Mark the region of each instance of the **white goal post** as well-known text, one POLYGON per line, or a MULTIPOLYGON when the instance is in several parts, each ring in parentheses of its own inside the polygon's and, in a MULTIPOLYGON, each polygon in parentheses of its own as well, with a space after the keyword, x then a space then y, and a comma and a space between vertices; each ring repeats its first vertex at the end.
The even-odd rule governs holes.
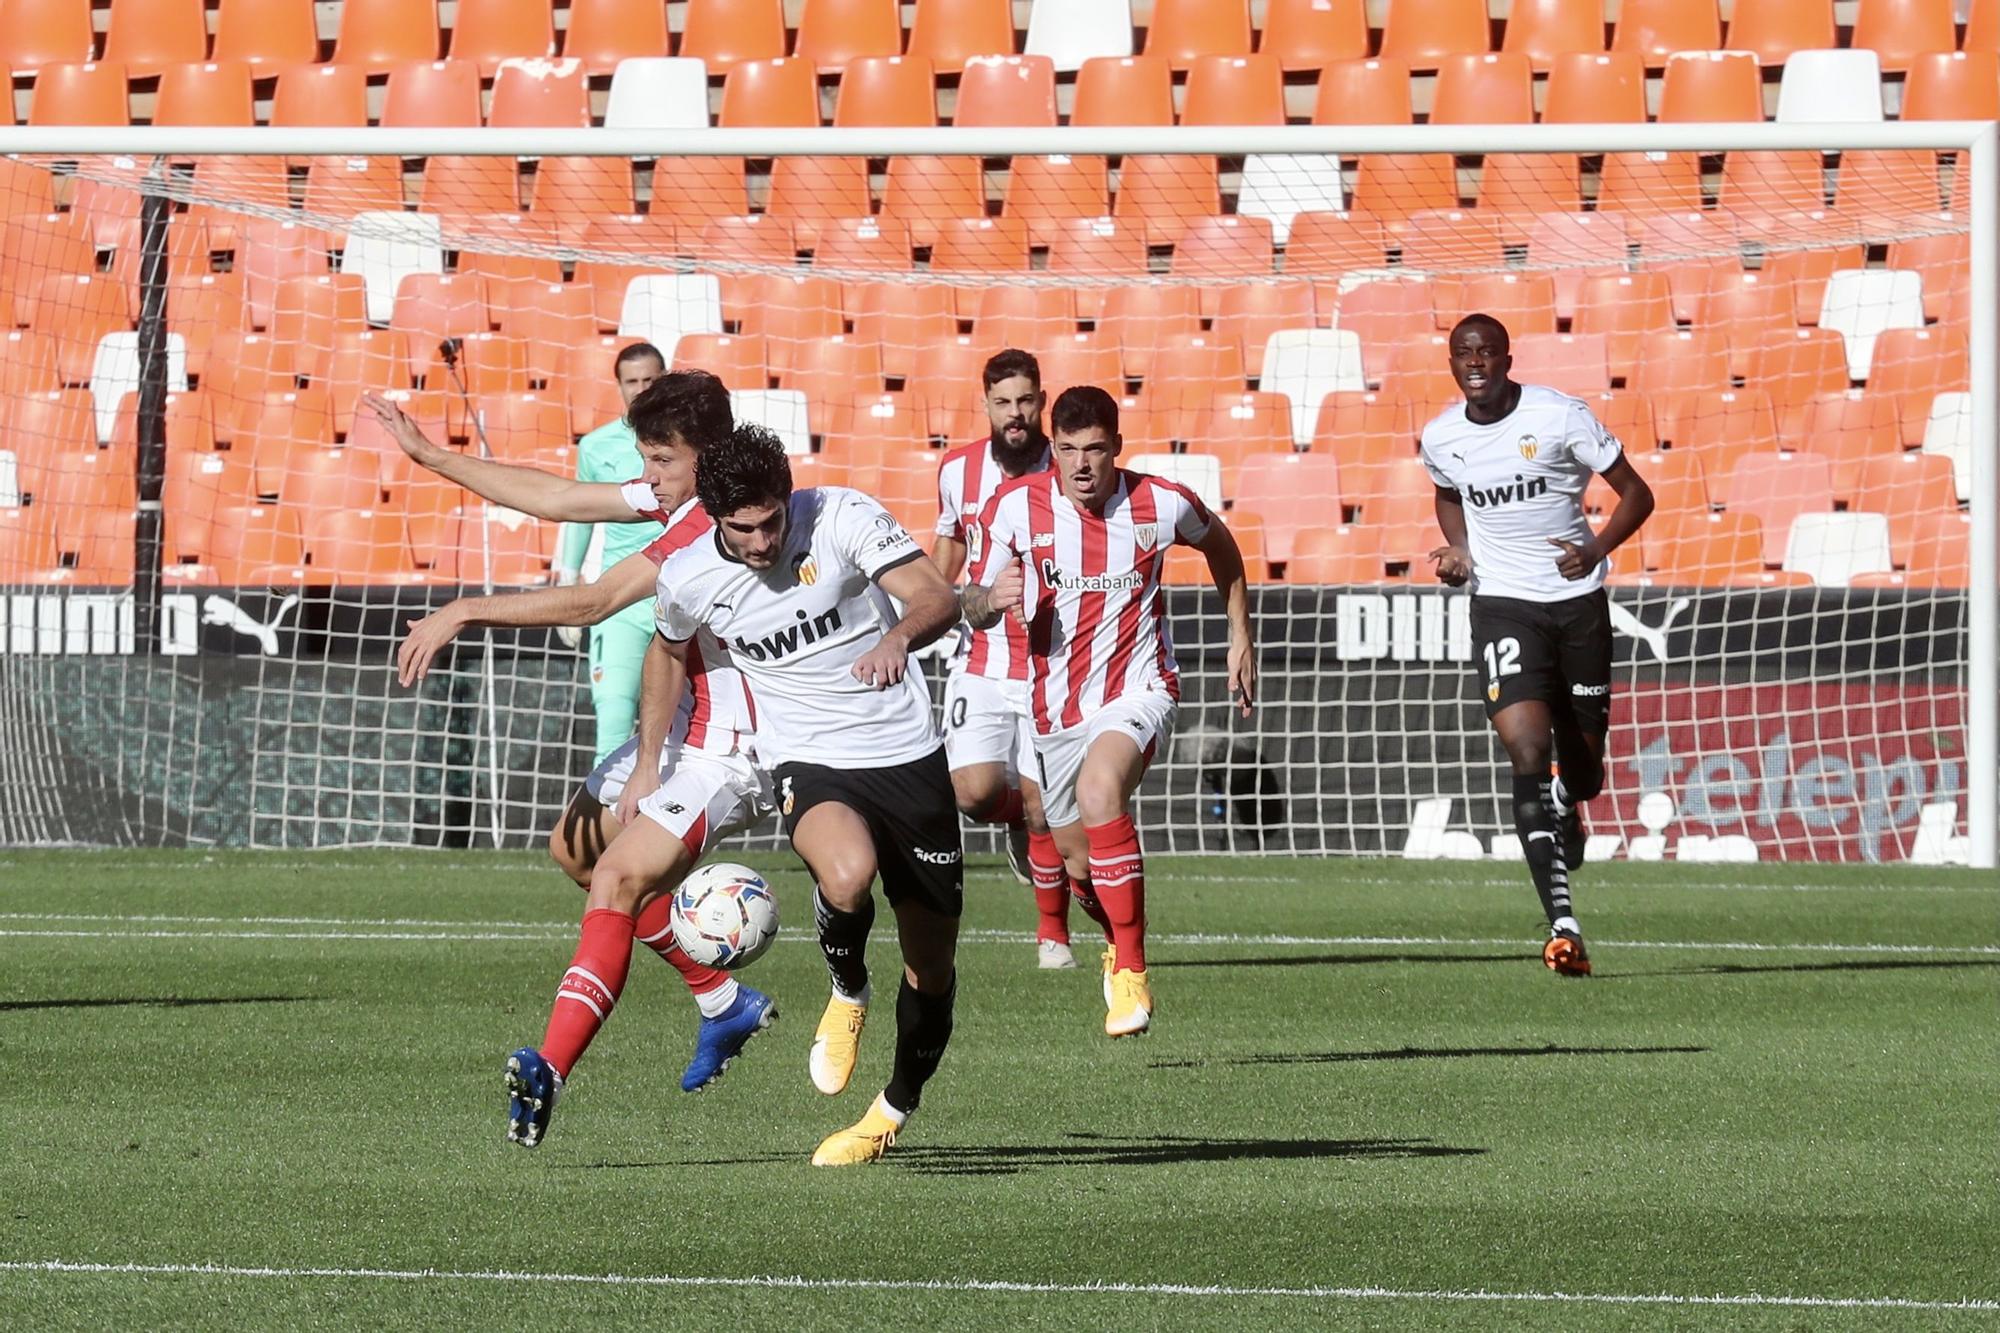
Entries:
MULTIPOLYGON (((1700 579, 1703 592, 1677 597, 1679 565, 1615 565, 1614 602, 1628 596, 1619 706, 1642 715, 1613 738, 1631 745, 1603 851, 1639 857, 1826 857, 1995 866, 2000 824, 2000 327, 2000 220, 1994 123, 1902 122, 999 129, 411 130, 0 127, 0 154, 46 172, 72 215, 77 182, 128 197, 135 230, 97 233, 100 265, 129 284, 137 333, 102 339, 83 379, 67 378, 0 425, 0 523, 16 546, 0 546, 0 842, 178 842, 290 846, 469 842, 530 845, 589 759, 580 665, 550 641, 525 635, 471 645, 453 675, 466 682, 410 702, 384 673, 403 615, 441 603, 449 588, 537 581, 497 576, 520 516, 454 508, 457 562, 392 580, 392 615, 369 615, 383 594, 314 577, 310 551, 290 581, 273 572, 258 596, 161 548, 174 395, 204 389, 162 312, 170 245, 145 219, 197 215, 217 234, 280 218, 350 238, 390 280, 367 288, 367 322, 389 326, 405 250, 523 258, 561 266, 611 259, 574 234, 465 235, 360 209, 344 214, 233 187, 222 162, 337 160, 982 160, 993 173, 1022 160, 1218 158, 1235 181, 1245 160, 1348 163, 1451 157, 1467 172, 1489 156, 1701 155, 1756 154, 1955 153, 1963 215, 1940 209, 1935 231, 1966 236, 1964 388, 1951 394, 1953 460, 1969 558, 1963 588, 1908 576, 1865 489, 1878 472, 1838 473, 1824 515, 1764 528, 1764 578, 1700 579), (73 399, 91 405, 107 467, 139 468, 130 578, 82 577, 70 529, 46 542, 52 479, 35 494, 36 424, 73 399), (111 458, 121 431, 136 432, 136 452, 111 458), (1879 543, 1874 564, 1843 543, 1879 543), (1745 728, 1710 723, 1740 708, 1745 728)), ((1191 684, 1180 743, 1147 790, 1143 823, 1161 850, 1439 855, 1505 854, 1491 786, 1463 775, 1495 766, 1463 652, 1463 608, 1410 567, 1411 550, 1368 550, 1381 579, 1302 581, 1273 550, 1259 604, 1272 688, 1265 721, 1229 722, 1214 687, 1213 596, 1172 589, 1191 684)), ((1262 342, 1243 357, 1241 416, 1284 381, 1299 455, 1313 456, 1341 393, 1364 411, 1401 355, 1322 312, 1310 338, 1262 342)), ((1002 272, 917 266, 873 280, 971 291, 1005 285, 1061 289, 1086 351, 1106 289, 1201 287, 1199 344, 1213 327, 1215 281, 1172 266, 1157 235, 1145 235, 1146 272, 1110 273, 1046 264, 1002 272)), ((1863 262, 1812 279, 1823 298, 1801 321, 1838 314, 1858 385, 1876 332, 1942 326, 1936 313, 1898 319, 1919 287, 1839 275, 1887 268, 1880 247, 1902 235, 1881 224, 1849 236, 1863 262)), ((1562 272, 1509 230, 1501 258, 1411 265, 1410 256, 1314 275, 1321 312, 1359 284, 1562 272)), ((671 281, 644 291, 667 308, 703 299, 674 275, 742 278, 855 272, 687 247, 653 262, 671 281)), ((1188 436, 1161 429, 1146 455, 1263 528, 1259 509, 1216 479, 1243 475, 1188 436)), ((738 407, 796 433, 800 455, 823 453, 827 430, 775 367, 738 407)), ((64 318, 49 283, 11 255, 1 275, 18 345, 64 318)), ((460 448, 482 448, 488 417, 413 370, 414 394, 437 392, 460 448)), ((1332 554, 1374 517, 1349 494, 1327 514, 1332 554)), ((299 503, 330 471, 246 495, 264 511, 299 503)), ((1760 392, 1736 350, 1720 398, 1693 410, 1734 411, 1736 391, 1760 392)), ((526 316, 487 335, 533 364, 538 333, 526 316)), ((1744 254, 1831 245, 1778 223, 1744 254)), ((351 450, 344 399, 322 443, 351 450)), ((745 335, 734 317, 701 335, 713 349, 745 335)), ((244 405, 243 441, 281 405, 244 405)), ((677 325, 621 315, 616 336, 677 325)), ((1763 503, 1728 453, 1732 493, 1763 503)), ((1237 286, 1296 284, 1282 265, 1237 286)), ((1902 448, 1917 456, 1925 423, 1903 423, 1902 448)), ((1128 359, 1121 377, 1142 405, 1147 384, 1128 359)), ((1579 327, 1568 314, 1537 356, 1579 327)), ((664 169, 651 179, 654 199, 677 186, 664 169)), ((1266 175, 1280 192, 1309 172, 1266 175)), ((1724 490, 1711 461, 1707 496, 1724 490)), ((296 393, 319 391, 301 368, 296 393)))

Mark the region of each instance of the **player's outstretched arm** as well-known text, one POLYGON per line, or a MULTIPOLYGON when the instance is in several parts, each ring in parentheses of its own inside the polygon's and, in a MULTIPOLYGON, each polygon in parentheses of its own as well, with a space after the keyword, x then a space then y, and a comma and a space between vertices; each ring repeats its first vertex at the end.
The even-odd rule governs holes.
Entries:
POLYGON ((660 781, 659 758, 686 686, 686 644, 672 644, 656 633, 650 640, 642 662, 638 717, 639 746, 631 778, 627 781, 614 812, 621 825, 629 823, 637 814, 638 803, 657 789, 660 781))
POLYGON ((1197 545, 1206 558, 1215 587, 1223 598, 1230 629, 1230 641, 1227 655, 1228 683, 1231 697, 1245 717, 1249 716, 1255 701, 1257 666, 1247 587, 1247 577, 1240 547, 1224 521, 1218 516, 1212 516, 1207 531, 1197 545))
POLYGON ((492 502, 544 519, 577 522, 637 522, 641 519, 624 499, 619 486, 612 483, 584 483, 536 469, 484 460, 431 442, 417 425, 397 404, 375 394, 363 397, 364 406, 414 462, 492 502))
POLYGON ((899 683, 906 672, 908 655, 936 640, 959 621, 959 598, 933 562, 920 558, 907 560, 881 573, 876 583, 905 607, 903 617, 885 633, 881 642, 853 664, 852 673, 857 680, 881 690, 899 683))
POLYGON ((1556 562, 1558 570, 1566 579, 1574 581, 1588 577, 1608 555, 1636 533, 1653 511, 1654 498, 1648 483, 1622 454, 1601 474, 1617 496, 1618 502, 1603 527, 1589 540, 1579 543, 1550 538, 1550 544, 1560 550, 1556 562))
POLYGON ((491 626, 517 627, 591 625, 645 599, 654 589, 655 568, 643 552, 636 552, 618 562, 594 583, 494 595, 461 597, 425 617, 408 622, 409 633, 398 649, 399 680, 405 687, 425 677, 438 654, 464 629, 491 626))
POLYGON ((1471 576, 1472 566, 1461 492, 1440 486, 1435 489, 1434 512, 1446 544, 1431 551, 1428 557, 1435 563, 1440 582, 1453 587, 1463 586, 1471 576))

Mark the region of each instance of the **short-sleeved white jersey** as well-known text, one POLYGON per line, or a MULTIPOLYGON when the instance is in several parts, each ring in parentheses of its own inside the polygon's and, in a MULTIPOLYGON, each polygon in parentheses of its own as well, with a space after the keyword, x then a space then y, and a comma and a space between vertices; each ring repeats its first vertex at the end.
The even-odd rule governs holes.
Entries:
POLYGON ((1590 536, 1581 501, 1591 474, 1609 470, 1622 455, 1622 446, 1582 401, 1545 386, 1523 385, 1516 409, 1498 422, 1482 426, 1467 419, 1463 401, 1435 417, 1423 428, 1420 457, 1437 486, 1458 492, 1463 501, 1473 569, 1470 590, 1476 594, 1547 602, 1571 599, 1601 588, 1607 568, 1603 562, 1584 579, 1568 581, 1556 569, 1561 550, 1550 542, 1551 537, 1579 543, 1590 536))
MULTIPOLYGON (((938 478, 939 512, 935 533, 944 538, 967 542, 967 530, 977 524, 988 501, 1009 478, 995 457, 990 437, 947 452, 940 466, 938 478)), ((951 662, 951 669, 994 680, 1026 680, 1028 675, 1026 629, 1011 617, 985 630, 967 629, 951 662)), ((1051 463, 1047 447, 1026 475, 1046 471, 1051 463)))
POLYGON ((917 662, 911 661, 901 684, 879 691, 855 679, 850 670, 900 618, 875 580, 897 566, 924 556, 921 548, 876 500, 846 487, 797 490, 789 502, 788 531, 776 565, 768 571, 753 570, 724 551, 718 533, 680 548, 661 567, 657 624, 669 641, 684 642, 707 630, 726 647, 756 698, 758 761, 769 768, 790 761, 862 768, 886 767, 923 758, 942 744, 931 713, 928 688, 917 662))
POLYGON ((1212 518, 1199 499, 1179 484, 1120 469, 1117 488, 1100 514, 1075 505, 1063 494, 1055 471, 1009 481, 990 501, 974 534, 974 582, 989 584, 1009 560, 1024 565, 1030 661, 1030 710, 1037 734, 1045 735, 1079 725, 1105 704, 1130 692, 1153 689, 1178 699, 1179 677, 1164 613, 1161 578, 1168 548, 1177 541, 1192 546, 1206 537, 1212 518))

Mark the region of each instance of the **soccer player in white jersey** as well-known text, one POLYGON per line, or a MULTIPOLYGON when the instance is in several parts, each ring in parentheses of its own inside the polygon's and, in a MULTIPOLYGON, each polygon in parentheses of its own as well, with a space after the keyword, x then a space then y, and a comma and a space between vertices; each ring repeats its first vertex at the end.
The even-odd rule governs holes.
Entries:
MULTIPOLYGON (((669 924, 670 892, 711 843, 769 811, 747 758, 752 704, 725 651, 711 643, 689 667, 683 689, 664 650, 649 653, 645 676, 655 684, 654 705, 640 716, 640 733, 595 768, 551 835, 551 853, 589 895, 578 962, 564 976, 541 1049, 524 1048, 509 1059, 510 1139, 535 1147, 547 1128, 557 1092, 617 998, 635 937, 681 973, 702 1012, 695 1054, 682 1077, 682 1089, 695 1092, 720 1076, 746 1043, 777 1016, 773 1000, 722 971, 697 964, 675 945, 669 924), (637 826, 660 825, 673 842, 653 886, 640 890, 599 873, 606 844, 643 814, 637 826)), ((465 458, 429 443, 409 418, 383 399, 368 400, 377 417, 413 458, 490 497, 551 518, 588 512, 665 524, 663 535, 588 585, 456 600, 412 625, 398 656, 403 683, 417 681, 461 629, 484 625, 520 626, 590 623, 652 597, 657 568, 672 552, 707 535, 713 526, 693 498, 693 463, 705 443, 727 437, 732 424, 726 388, 704 372, 675 372, 636 398, 628 410, 645 459, 645 477, 636 483, 582 485, 536 470, 465 458)))
MULTIPOLYGON (((1027 866, 1038 908, 1037 959, 1043 969, 1074 969, 1067 917, 1071 893, 1063 862, 1041 813, 1039 791, 1032 778, 1032 733, 1027 707, 1026 630, 1014 619, 997 625, 963 634, 948 666, 944 713, 946 750, 960 811, 971 819, 1008 825, 1010 861, 1016 859, 1015 837, 1024 836, 1027 866)), ((1041 427, 1045 404, 1038 363, 1031 353, 1009 348, 988 359, 982 371, 983 402, 991 428, 990 436, 947 452, 938 470, 939 510, 932 559, 949 582, 957 583, 967 567, 966 533, 1003 482, 1049 468, 1049 442, 1041 427)))
POLYGON ((683 547, 660 570, 658 616, 659 636, 680 656, 703 630, 728 645, 757 700, 759 758, 775 780, 779 810, 794 847, 815 878, 817 931, 834 990, 808 1055, 811 1080, 824 1095, 840 1094, 851 1079, 871 994, 865 958, 877 872, 897 921, 904 965, 896 1007, 896 1042, 890 1081, 859 1122, 824 1139, 813 1156, 815 1166, 874 1162, 893 1144, 944 1053, 952 1029, 957 927, 962 905, 962 846, 948 769, 923 676, 908 654, 943 635, 958 619, 958 599, 915 541, 879 503, 860 492, 834 486, 794 491, 782 442, 759 426, 739 426, 728 442, 705 449, 695 475, 698 497, 716 522, 714 538, 683 547), (906 608, 899 618, 888 600, 892 595, 906 608))
POLYGON ((1568 873, 1581 864, 1585 840, 1579 807, 1601 791, 1610 706, 1612 635, 1604 581, 1608 555, 1637 532, 1654 507, 1651 490, 1585 403, 1556 390, 1512 381, 1509 332, 1492 316, 1472 313, 1455 324, 1448 341, 1449 367, 1465 401, 1431 419, 1421 434, 1421 457, 1435 484, 1435 513, 1446 544, 1430 553, 1443 583, 1472 588, 1471 629, 1485 677, 1485 708, 1511 763, 1515 827, 1550 926, 1543 962, 1562 976, 1588 976, 1591 966, 1569 895, 1568 873), (1582 499, 1591 474, 1601 474, 1619 498, 1604 526, 1594 534, 1583 516, 1582 499))
POLYGON ((1051 411, 1054 470, 1007 483, 988 504, 971 539, 976 582, 962 597, 968 623, 985 628, 1012 612, 1027 626, 1031 664, 1029 694, 1044 811, 1074 880, 1089 887, 1092 913, 1108 920, 1112 945, 1104 952, 1106 1033, 1116 1038, 1146 1032, 1155 1010, 1146 964, 1143 859, 1129 804, 1149 765, 1172 735, 1181 684, 1165 619, 1161 578, 1168 550, 1176 542, 1203 552, 1228 615, 1227 687, 1246 717, 1254 701, 1256 664, 1243 559, 1231 532, 1194 494, 1178 484, 1116 467, 1121 445, 1117 401, 1101 388, 1077 385, 1062 392, 1051 411))

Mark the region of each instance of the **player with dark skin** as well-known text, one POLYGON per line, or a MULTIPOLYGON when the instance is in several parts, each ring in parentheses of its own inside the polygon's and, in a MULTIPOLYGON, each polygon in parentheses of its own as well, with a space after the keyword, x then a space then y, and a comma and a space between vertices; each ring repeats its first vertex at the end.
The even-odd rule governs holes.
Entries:
MULTIPOLYGON (((1567 709, 1557 710, 1542 700, 1521 700, 1493 716, 1495 730, 1516 774, 1539 773, 1550 765, 1551 751, 1572 790, 1598 791, 1602 784, 1606 734, 1581 730, 1567 709)), ((1497 320, 1475 316, 1460 322, 1447 344, 1451 374, 1466 400, 1466 417, 1475 424, 1490 425, 1510 416, 1521 399, 1521 386, 1510 377, 1512 362, 1508 332, 1497 320)), ((1549 537, 1557 571, 1570 582, 1584 579, 1609 555, 1637 532, 1654 509, 1653 491, 1623 455, 1602 476, 1617 496, 1616 508, 1593 537, 1580 543, 1549 537)), ((1429 553, 1443 584, 1462 587, 1472 575, 1463 500, 1459 493, 1439 487, 1435 496, 1435 516, 1447 543, 1429 553)))

